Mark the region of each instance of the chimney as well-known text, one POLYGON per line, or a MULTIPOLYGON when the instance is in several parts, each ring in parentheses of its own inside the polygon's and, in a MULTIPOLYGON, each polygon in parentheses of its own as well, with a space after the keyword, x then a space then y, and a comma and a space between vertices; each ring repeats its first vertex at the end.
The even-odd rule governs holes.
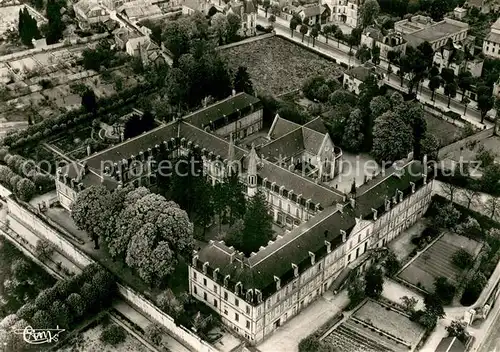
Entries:
POLYGON ((372 213, 373 211, 373 220, 376 221, 377 219, 378 211, 376 209, 372 208, 371 209, 372 213))
POLYGON ((345 243, 346 241, 346 232, 344 230, 340 230, 340 234, 342 235, 342 242, 345 243))
POLYGON ((415 183, 414 182, 410 182, 411 188, 411 192, 412 194, 415 193, 415 183))
POLYGON ((327 253, 331 253, 331 243, 329 241, 325 240, 325 242, 324 242, 327 248, 327 253))
POLYGON ((341 203, 337 203, 336 206, 337 211, 338 211, 342 213, 343 213, 344 206, 345 205, 341 203))
POLYGON ((274 276, 274 280, 276 283, 276 289, 277 291, 280 290, 281 286, 280 278, 276 276, 274 276))
POLYGON ((350 204, 353 209, 355 209, 355 198, 351 197, 349 200, 350 204))
POLYGON ((315 255, 314 253, 309 251, 308 253, 310 257, 311 261, 311 265, 314 265, 315 263, 315 255))
POLYGON ((230 95, 234 97, 236 94, 236 92, 233 88, 232 90, 232 94, 230 95))
POLYGON ((294 276, 296 279, 299 275, 299 273, 298 266, 296 264, 292 263, 291 264, 291 265, 294 271, 294 276))

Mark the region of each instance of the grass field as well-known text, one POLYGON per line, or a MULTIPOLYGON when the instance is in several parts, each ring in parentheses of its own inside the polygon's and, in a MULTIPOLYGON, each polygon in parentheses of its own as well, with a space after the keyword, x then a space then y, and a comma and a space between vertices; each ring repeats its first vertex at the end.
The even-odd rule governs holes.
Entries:
POLYGON ((460 138, 461 128, 441 119, 430 114, 425 112, 424 117, 427 124, 427 131, 433 134, 439 141, 441 147, 448 145, 454 142, 460 138))
POLYGON ((231 68, 235 70, 240 66, 246 66, 255 87, 258 92, 263 92, 275 94, 280 94, 301 88, 302 83, 308 78, 312 76, 319 75, 326 77, 337 77, 340 73, 342 69, 331 61, 324 58, 284 39, 277 37, 273 37, 264 39, 226 49, 222 52, 226 57, 231 68))
POLYGON ((457 278, 462 271, 452 263, 452 257, 455 252, 463 248, 476 257, 482 245, 476 241, 454 234, 445 234, 430 247, 416 257, 412 261, 398 276, 402 279, 414 285, 419 286, 429 292, 433 292, 434 288, 434 281, 440 277, 445 277, 455 285, 457 281, 457 278))

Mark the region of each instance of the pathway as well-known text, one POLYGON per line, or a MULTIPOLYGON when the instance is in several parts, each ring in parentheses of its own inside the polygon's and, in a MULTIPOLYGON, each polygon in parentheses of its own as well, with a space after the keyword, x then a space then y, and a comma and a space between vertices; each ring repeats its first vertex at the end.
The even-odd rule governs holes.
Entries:
POLYGON ((349 301, 346 289, 335 296, 331 291, 327 291, 323 296, 318 298, 296 316, 277 329, 275 332, 257 347, 261 352, 297 352, 299 342, 314 332, 334 316, 342 312, 344 308, 348 305, 349 301))
MULTIPOLYGON (((148 326, 154 322, 146 316, 138 311, 124 300, 118 298, 114 300, 113 308, 129 319, 132 322, 144 330, 148 326)), ((40 238, 39 235, 33 232, 22 224, 11 217, 9 218, 10 233, 14 235, 17 234, 22 234, 21 237, 26 239, 30 245, 35 246, 40 238)), ((55 251, 52 259, 55 263, 59 262, 64 267, 73 272, 78 273, 82 270, 74 263, 61 253, 55 251)), ((170 335, 166 334, 164 336, 164 341, 172 351, 189 352, 187 348, 170 335)), ((5 210, 6 206, 3 202, 2 210, 0 212, 0 222, 5 222, 7 215, 5 210)), ((138 335, 140 341, 144 343, 144 340, 138 335)))

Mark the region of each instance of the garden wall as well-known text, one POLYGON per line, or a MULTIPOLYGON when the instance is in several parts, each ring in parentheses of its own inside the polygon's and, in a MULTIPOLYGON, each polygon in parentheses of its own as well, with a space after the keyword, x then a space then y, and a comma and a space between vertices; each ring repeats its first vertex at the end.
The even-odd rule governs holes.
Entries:
POLYGON ((222 50, 241 45, 250 43, 259 40, 270 38, 276 35, 274 34, 276 33, 268 33, 260 35, 259 35, 249 38, 233 43, 217 47, 217 50, 222 50))
MULTIPOLYGON (((218 350, 182 326, 177 326, 171 317, 158 309, 154 304, 140 294, 128 287, 118 284, 118 292, 126 301, 140 309, 144 313, 166 328, 171 335, 183 342, 188 346, 195 351, 206 352, 218 352, 218 350)), ((7 201, 8 208, 10 215, 21 221, 34 232, 42 236, 54 244, 59 251, 67 256, 75 262, 79 266, 83 267, 94 262, 94 261, 72 244, 57 231, 52 228, 34 214, 19 204, 13 199, 9 197, 7 201)), ((23 236, 23 232, 17 235, 23 236)), ((1 185, 0 192, 3 191, 1 185)))

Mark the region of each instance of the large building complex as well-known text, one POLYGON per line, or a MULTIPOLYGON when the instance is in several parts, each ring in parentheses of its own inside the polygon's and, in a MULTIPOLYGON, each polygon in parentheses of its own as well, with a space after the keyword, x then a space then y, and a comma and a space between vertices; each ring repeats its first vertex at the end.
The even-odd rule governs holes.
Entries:
MULTIPOLYGON (((306 307, 316 298, 329 289, 336 290, 354 268, 367 265, 368 252, 384 246, 423 216, 431 200, 432 183, 427 179, 426 168, 420 161, 407 160, 387 170, 387 173, 371 180, 357 190, 354 196, 340 198, 333 194, 312 194, 315 198, 322 196, 325 207, 309 220, 283 236, 279 236, 248 257, 222 242, 211 242, 209 246, 195 253, 189 273, 190 291, 193 296, 207 304, 221 316, 225 324, 253 344, 260 342, 306 307)), ((274 186, 274 182, 258 175, 253 186, 261 189, 268 199, 285 194, 274 186)), ((295 189, 293 194, 304 193, 299 189, 295 189)), ((248 171, 249 177, 253 177, 251 167, 248 171)), ((282 183, 289 183, 283 178, 282 183)))
POLYGON ((406 19, 396 22, 394 26, 396 31, 402 33, 404 38, 410 46, 416 47, 426 41, 430 43, 434 51, 444 46, 450 38, 455 43, 465 41, 470 26, 466 23, 448 18, 444 18, 442 21, 434 22, 431 18, 419 15, 406 19))

